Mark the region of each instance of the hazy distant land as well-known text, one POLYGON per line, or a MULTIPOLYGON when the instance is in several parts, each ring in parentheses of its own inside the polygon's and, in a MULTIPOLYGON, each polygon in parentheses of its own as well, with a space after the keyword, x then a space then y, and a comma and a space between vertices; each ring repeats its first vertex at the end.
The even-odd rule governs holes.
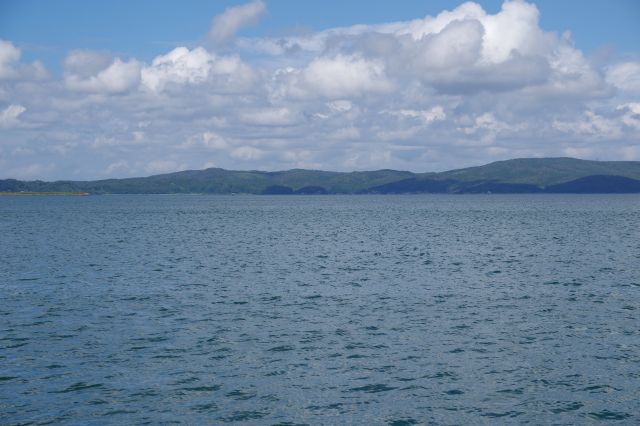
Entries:
POLYGON ((4 192, 0 192, 0 196, 34 196, 53 195, 76 196, 85 196, 90 194, 86 192, 81 192, 59 191, 40 192, 30 191, 20 191, 18 192, 6 191, 4 192))
POLYGON ((593 161, 570 158, 541 158, 537 159, 516 159, 496 162, 481 166, 436 173, 415 173, 406 171, 386 170, 350 172, 335 172, 297 169, 274 172, 252 171, 233 171, 216 168, 184 171, 145 177, 88 181, 23 181, 12 179, 0 180, 0 194, 61 195, 114 194, 204 193, 221 194, 245 193, 250 194, 395 194, 418 193, 640 193, 640 161, 593 161))

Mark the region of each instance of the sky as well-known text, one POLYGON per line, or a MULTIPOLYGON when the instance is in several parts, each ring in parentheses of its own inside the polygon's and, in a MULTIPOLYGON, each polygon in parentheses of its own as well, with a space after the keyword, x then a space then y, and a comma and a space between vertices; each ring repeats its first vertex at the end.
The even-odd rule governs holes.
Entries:
POLYGON ((240 1, 158 1, 0 0, 0 178, 39 179, 95 179, 149 175, 181 170, 214 167, 241 170, 282 170, 298 168, 344 171, 386 169, 439 171, 512 158, 564 156, 602 160, 640 160, 640 2, 633 0, 594 1, 494 1, 461 2, 438 0, 303 1, 268 0, 240 1))

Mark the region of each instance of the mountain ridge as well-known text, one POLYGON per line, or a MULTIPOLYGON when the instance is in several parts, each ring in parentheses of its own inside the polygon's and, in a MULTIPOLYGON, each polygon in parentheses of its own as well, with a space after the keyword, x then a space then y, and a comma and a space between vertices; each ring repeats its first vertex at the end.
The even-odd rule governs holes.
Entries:
POLYGON ((246 171, 211 168, 200 170, 187 170, 143 177, 101 179, 90 181, 78 181, 64 180, 50 182, 9 179, 0 180, 0 192, 87 192, 93 194, 213 193, 218 194, 242 193, 259 194, 360 194, 375 193, 386 194, 409 193, 555 193, 640 192, 640 161, 606 161, 584 160, 567 157, 521 158, 498 161, 483 165, 440 172, 430 172, 418 173, 388 169, 344 172, 298 169, 275 171, 250 170, 246 171))

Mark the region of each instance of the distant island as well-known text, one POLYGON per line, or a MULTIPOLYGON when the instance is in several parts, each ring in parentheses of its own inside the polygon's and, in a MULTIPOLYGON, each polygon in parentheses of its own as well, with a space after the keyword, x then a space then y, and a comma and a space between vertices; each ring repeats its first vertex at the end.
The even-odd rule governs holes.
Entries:
POLYGON ((640 193, 640 161, 592 161, 564 158, 535 158, 500 161, 481 166, 436 173, 419 173, 391 170, 340 172, 296 169, 276 172, 252 171, 234 171, 217 168, 184 171, 145 177, 88 181, 22 181, 14 179, 0 180, 0 192, 6 195, 29 194, 41 195, 132 194, 162 194, 185 193, 229 194, 310 195, 329 194, 408 194, 431 193, 455 194, 486 193, 640 193))
POLYGON ((17 191, 19 192, 11 191, 5 191, 7 192, 0 191, 0 196, 19 196, 48 195, 46 196, 53 195, 76 196, 86 196, 91 194, 84 192, 70 192, 66 191, 58 192, 60 191, 45 192, 23 191, 17 191))

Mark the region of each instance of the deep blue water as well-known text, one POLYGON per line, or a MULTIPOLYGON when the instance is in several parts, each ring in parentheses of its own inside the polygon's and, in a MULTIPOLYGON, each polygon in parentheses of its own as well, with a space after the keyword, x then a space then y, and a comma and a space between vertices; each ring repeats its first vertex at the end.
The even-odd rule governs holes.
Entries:
POLYGON ((0 424, 219 424, 227 422, 257 424, 587 424, 609 419, 625 425, 640 422, 640 197, 599 195, 363 196, 180 196, 0 197, 0 424))

